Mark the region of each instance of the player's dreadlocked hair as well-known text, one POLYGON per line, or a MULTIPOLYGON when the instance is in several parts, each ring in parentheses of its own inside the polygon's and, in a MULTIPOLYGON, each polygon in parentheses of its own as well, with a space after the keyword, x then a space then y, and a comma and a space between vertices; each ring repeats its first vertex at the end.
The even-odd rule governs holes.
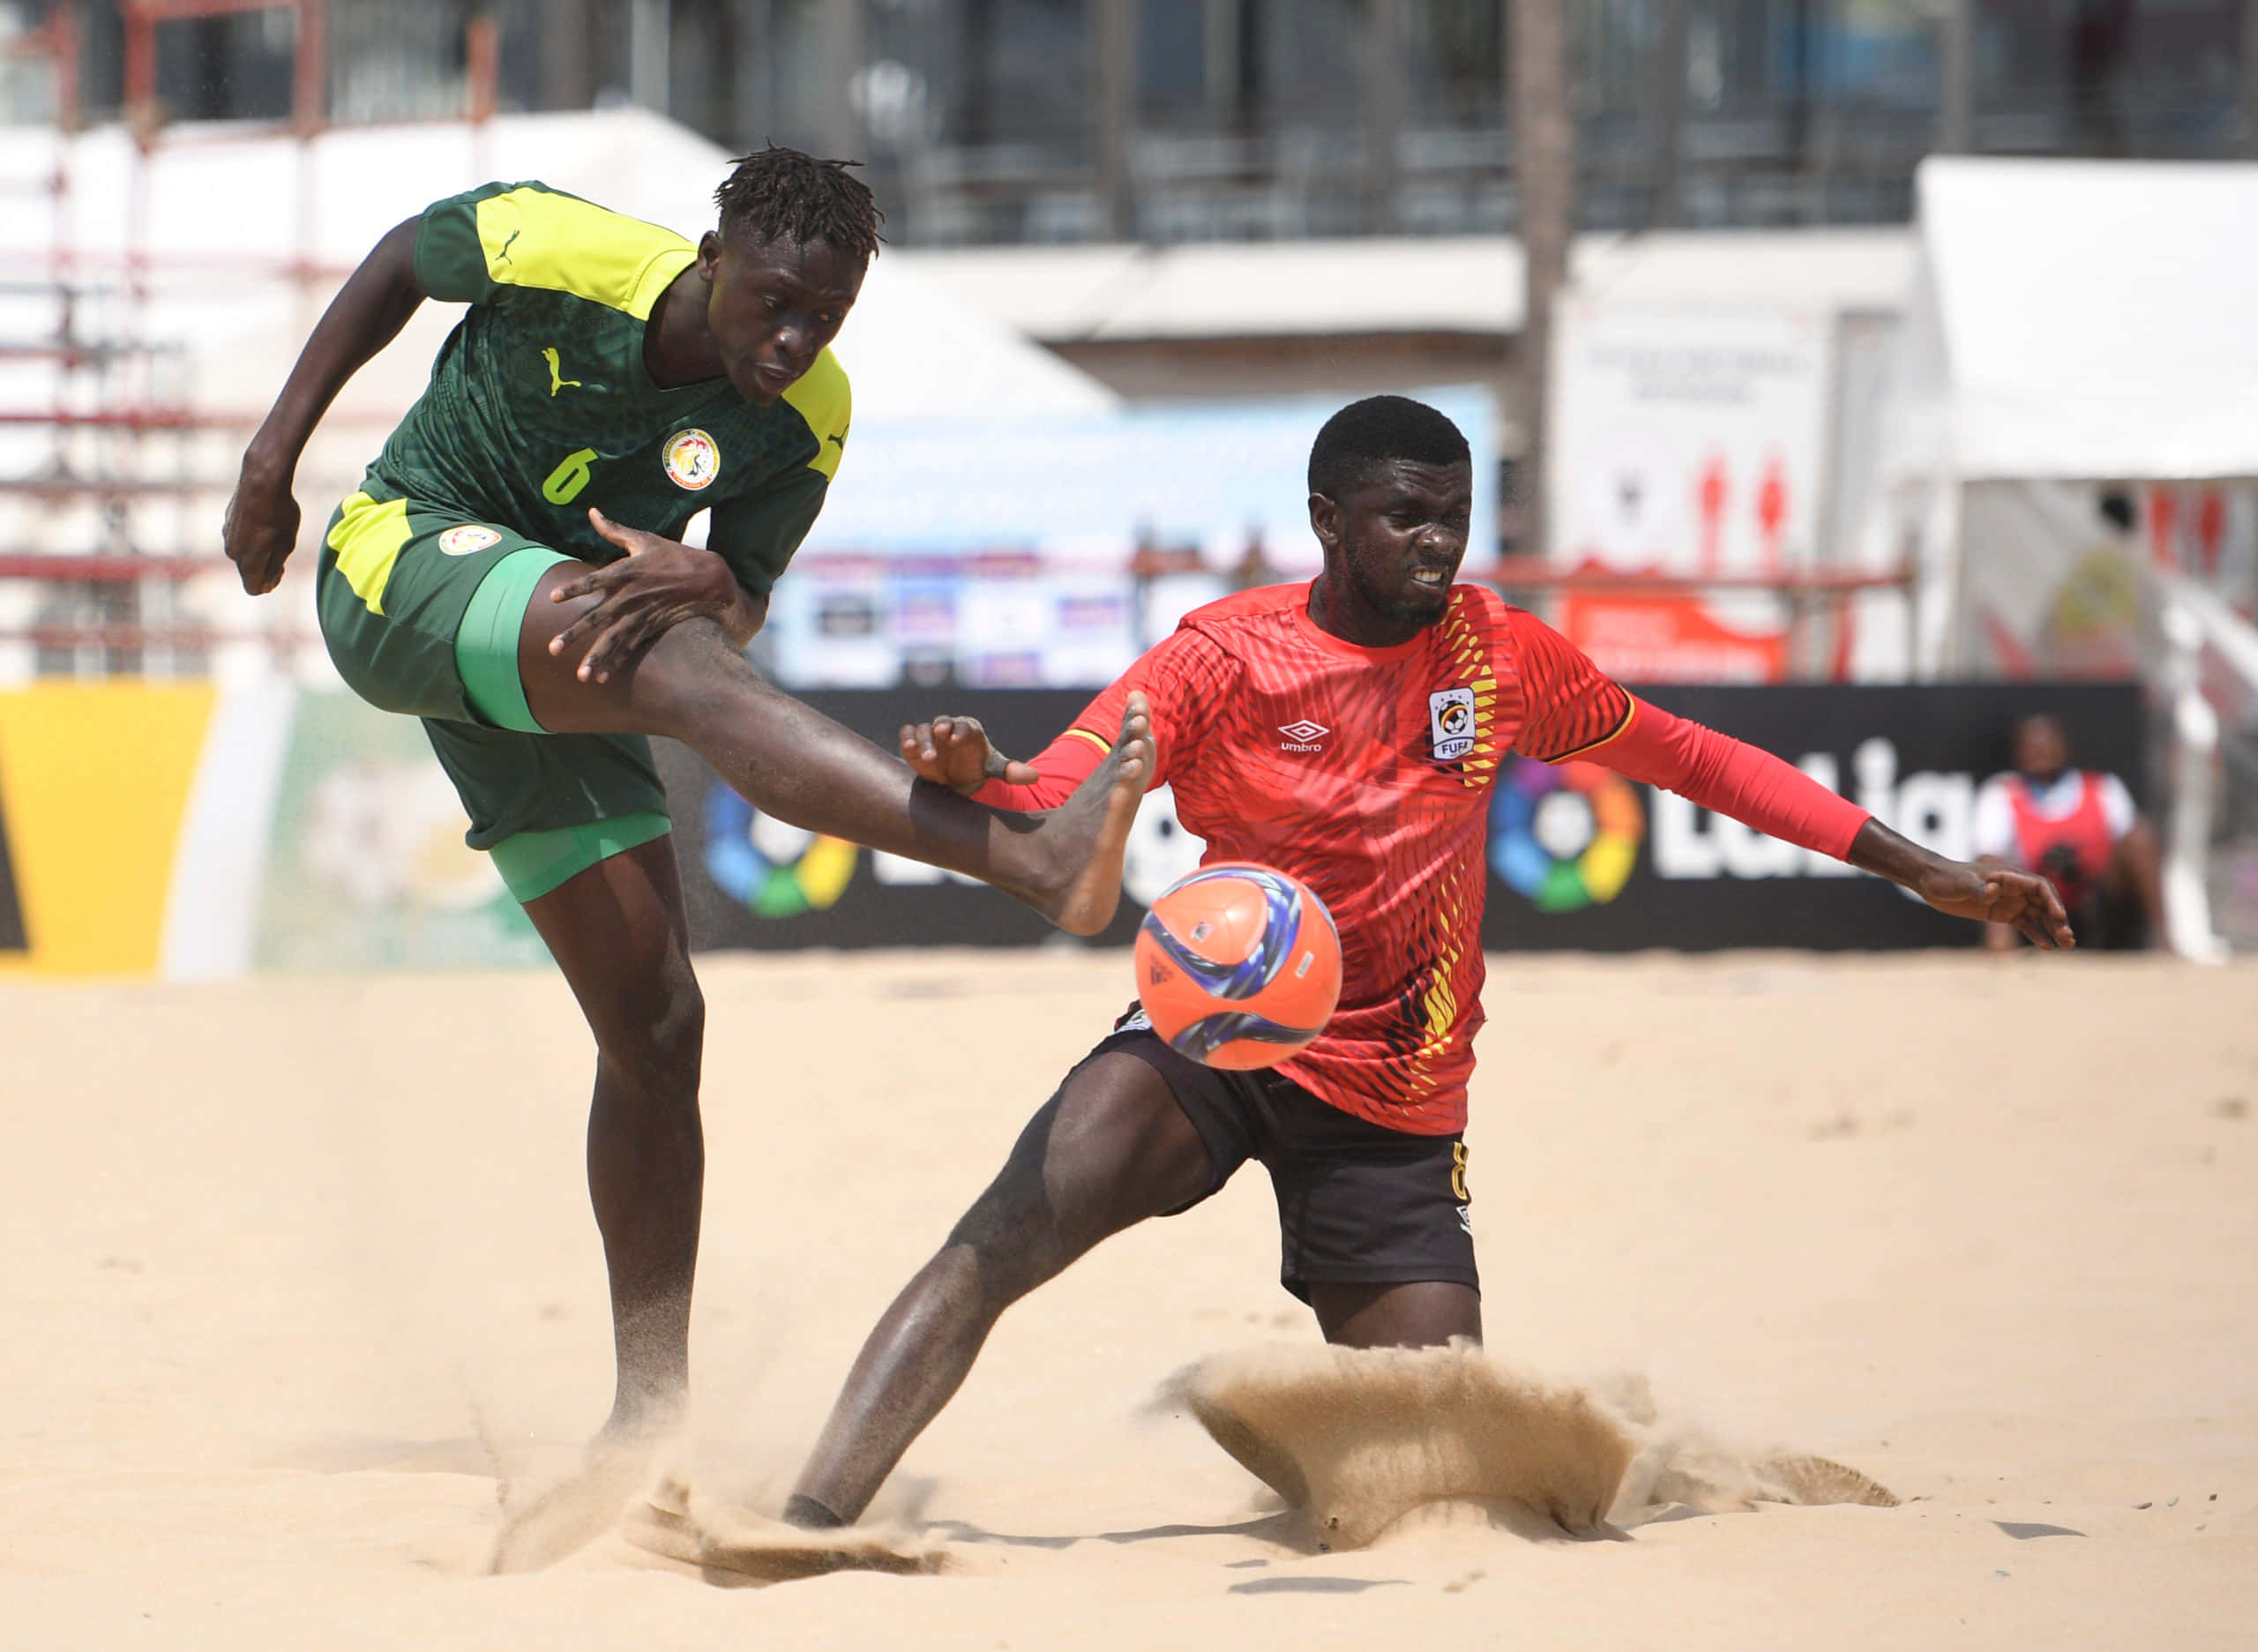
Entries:
POLYGON ((1452 420, 1424 403, 1399 396, 1380 395, 1353 402, 1333 415, 1317 434, 1308 462, 1309 491, 1336 499, 1358 485, 1372 467, 1395 460, 1439 466, 1470 462, 1468 441, 1452 420))
POLYGON ((883 215, 876 206, 871 190, 849 170, 859 162, 817 159, 799 150, 773 145, 734 161, 733 172, 714 192, 724 238, 741 230, 763 242, 783 238, 804 243, 818 240, 866 262, 877 253, 883 215))

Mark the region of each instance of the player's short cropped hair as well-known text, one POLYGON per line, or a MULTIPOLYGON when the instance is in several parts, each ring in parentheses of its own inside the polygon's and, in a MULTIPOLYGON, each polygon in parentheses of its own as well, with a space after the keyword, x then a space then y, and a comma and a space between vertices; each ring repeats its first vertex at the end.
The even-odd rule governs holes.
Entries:
POLYGON ((714 191, 723 237, 743 231, 761 243, 782 239, 802 243, 820 241, 865 263, 877 253, 884 214, 877 208, 871 190, 849 170, 859 162, 817 159, 799 150, 772 145, 736 161, 731 174, 714 191))
POLYGON ((1435 408, 1409 398, 1382 394, 1353 402, 1333 415, 1318 432, 1310 454, 1307 480, 1310 492, 1337 499, 1361 483, 1373 467, 1391 461, 1402 460, 1438 466, 1471 462, 1469 443, 1454 422, 1435 408))

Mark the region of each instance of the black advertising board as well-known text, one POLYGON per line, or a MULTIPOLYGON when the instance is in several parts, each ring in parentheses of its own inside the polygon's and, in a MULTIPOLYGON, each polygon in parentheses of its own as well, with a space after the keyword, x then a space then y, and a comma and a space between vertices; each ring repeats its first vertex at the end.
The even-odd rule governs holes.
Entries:
MULTIPOLYGON (((1879 879, 1855 874, 1588 764, 1556 769, 1509 759, 1493 797, 1484 946, 1499 950, 1777 947, 1839 949, 1973 945, 1977 928, 1935 914, 1879 879)), ((1798 761, 1903 830, 1946 852, 1964 856, 1976 785, 2005 765, 2014 721, 2036 711, 2062 719, 2081 766, 2118 772, 2139 796, 2145 789, 2145 714, 2138 689, 2127 684, 1660 687, 1638 691, 1656 704, 1798 761)), ((670 792, 695 945, 701 948, 1034 944, 1053 933, 1035 914, 991 890, 759 819, 684 749, 661 742, 660 762, 670 792)), ((890 750, 901 723, 945 709, 980 717, 1001 748, 1018 757, 1039 751, 1088 700, 1082 691, 912 691, 809 693, 809 703, 890 750)), ((1148 897, 1195 862, 1197 848, 1157 796, 1140 815, 1122 911, 1099 944, 1128 941, 1148 897)))
MULTIPOLYGON (((819 839, 756 816, 693 754, 672 742, 656 741, 659 761, 669 795, 695 948, 789 949, 810 946, 1019 946, 1037 944, 1058 932, 1032 910, 984 886, 950 877, 934 869, 819 839)), ((998 748, 1018 758, 1044 748, 1090 700, 1091 691, 934 691, 904 690, 883 691, 810 691, 797 697, 892 752, 901 724, 946 712, 978 717, 998 748)), ((1112 926, 1096 942, 1125 944, 1133 938, 1142 908, 1125 901, 1112 926)), ((1140 816, 1140 848, 1154 841, 1163 823, 1140 816)))

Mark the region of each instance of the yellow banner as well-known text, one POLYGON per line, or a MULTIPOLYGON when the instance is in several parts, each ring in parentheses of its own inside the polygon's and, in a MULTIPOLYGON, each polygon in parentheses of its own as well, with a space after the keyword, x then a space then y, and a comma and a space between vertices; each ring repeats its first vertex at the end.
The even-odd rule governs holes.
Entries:
POLYGON ((148 976, 157 969, 171 878, 185 809, 216 699, 211 684, 45 684, 0 697, 0 893, 12 892, 21 926, 19 938, 0 908, 0 974, 148 976))

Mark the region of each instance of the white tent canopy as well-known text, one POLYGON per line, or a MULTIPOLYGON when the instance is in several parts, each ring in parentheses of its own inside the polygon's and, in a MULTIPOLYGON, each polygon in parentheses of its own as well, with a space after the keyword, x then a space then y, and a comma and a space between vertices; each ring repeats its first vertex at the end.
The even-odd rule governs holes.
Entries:
POLYGON ((2258 165, 1931 158, 1918 176, 1921 267, 1913 308, 1913 335, 1922 345, 1912 388, 1942 424, 1943 461, 1960 480, 2076 478, 2185 480, 2258 475, 2258 304, 2253 304, 2253 270, 2258 270, 2258 165))

